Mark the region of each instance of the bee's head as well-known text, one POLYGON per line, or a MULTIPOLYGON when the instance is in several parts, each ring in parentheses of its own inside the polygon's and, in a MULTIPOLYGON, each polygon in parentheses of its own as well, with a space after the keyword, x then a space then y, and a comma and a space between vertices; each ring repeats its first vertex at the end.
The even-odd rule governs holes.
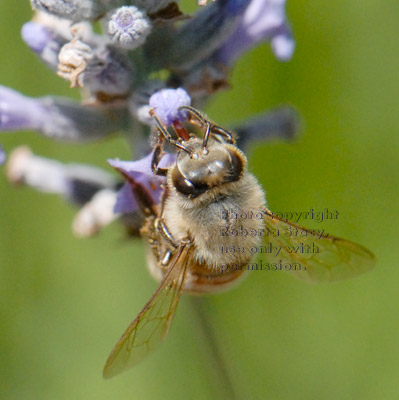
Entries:
POLYGON ((247 161, 245 155, 234 145, 226 143, 217 139, 211 138, 208 143, 206 149, 204 149, 202 140, 198 138, 192 138, 184 143, 189 152, 181 151, 178 153, 176 165, 172 168, 171 175, 172 184, 178 192, 190 198, 195 198, 206 192, 211 188, 238 181, 244 173, 247 161))

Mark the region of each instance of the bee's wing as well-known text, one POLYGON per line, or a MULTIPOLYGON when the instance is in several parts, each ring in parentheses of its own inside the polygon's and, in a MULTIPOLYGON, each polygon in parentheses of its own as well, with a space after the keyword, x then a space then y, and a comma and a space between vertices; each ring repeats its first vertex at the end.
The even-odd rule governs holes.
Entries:
POLYGON ((353 242, 335 237, 325 233, 321 234, 311 230, 286 221, 274 215, 267 209, 265 215, 265 226, 268 234, 264 236, 264 244, 271 244, 277 248, 276 252, 281 249, 278 255, 267 254, 267 261, 274 263, 280 259, 283 269, 300 279, 309 282, 318 282, 335 281, 352 277, 366 272, 372 269, 375 265, 376 260, 374 254, 367 249, 353 242))
POLYGON ((142 360, 145 356, 162 342, 165 338, 171 325, 181 292, 184 281, 191 252, 191 246, 183 244, 181 244, 171 261, 169 269, 154 294, 131 324, 129 326, 115 346, 109 356, 103 371, 103 377, 109 378, 133 366, 142 360))

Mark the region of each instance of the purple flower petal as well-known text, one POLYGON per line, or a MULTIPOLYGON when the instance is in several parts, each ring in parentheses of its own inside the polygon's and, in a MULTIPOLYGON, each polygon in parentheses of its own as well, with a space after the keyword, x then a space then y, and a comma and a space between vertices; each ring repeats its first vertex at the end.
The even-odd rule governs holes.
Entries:
POLYGON ((188 116, 187 112, 183 110, 179 110, 180 107, 185 106, 189 106, 191 103, 191 99, 187 92, 181 88, 176 89, 162 89, 156 92, 150 97, 149 104, 154 110, 156 115, 166 126, 170 126, 175 121, 183 122, 188 116))
POLYGON ((153 151, 151 153, 139 160, 133 161, 122 161, 118 159, 113 160, 111 159, 108 160, 108 163, 115 168, 122 170, 125 173, 134 178, 135 178, 135 174, 139 173, 148 175, 152 177, 151 163, 153 155, 153 151))
POLYGON ((25 42, 31 49, 37 53, 41 53, 48 43, 54 41, 54 36, 51 31, 51 30, 40 24, 31 21, 24 24, 21 30, 21 34, 22 38, 25 42))
POLYGON ((285 9, 285 0, 253 0, 242 16, 234 32, 222 46, 217 54, 217 59, 227 65, 232 65, 239 56, 260 42, 269 40, 272 41, 272 49, 278 59, 284 61, 290 59, 293 53, 295 45, 291 32, 286 20, 285 9))
MULTIPOLYGON (((51 26, 47 26, 44 21, 40 22, 36 21, 31 21, 24 24, 21 30, 21 35, 26 44, 34 51, 41 61, 47 65, 50 68, 55 71, 57 70, 59 62, 58 55, 62 47, 67 41, 66 37, 61 34, 62 30, 64 27, 65 23, 58 24, 57 27, 51 26)), ((41 16, 40 20, 44 20, 43 16, 41 16)), ((69 35, 69 30, 65 33, 69 35)))
POLYGON ((45 107, 36 100, 25 96, 12 89, 0 85, 0 131, 7 131, 27 129, 31 129, 35 130, 40 128, 43 119, 47 118, 47 112, 45 107))
MULTIPOLYGON (((121 170, 132 178, 146 189, 155 203, 159 203, 162 193, 161 184, 165 182, 165 177, 156 176, 152 173, 151 164, 153 156, 153 151, 149 155, 139 160, 135 161, 108 160, 109 164, 114 167, 121 170)), ((119 192, 114 210, 117 213, 127 213, 136 211, 139 208, 131 187, 128 183, 126 183, 119 192)), ((162 169, 172 164, 176 158, 174 154, 166 154, 162 159, 159 165, 162 169)))
POLYGON ((133 212, 138 209, 138 205, 134 196, 132 190, 131 186, 129 184, 125 183, 119 191, 117 197, 114 207, 114 212, 123 214, 133 212))

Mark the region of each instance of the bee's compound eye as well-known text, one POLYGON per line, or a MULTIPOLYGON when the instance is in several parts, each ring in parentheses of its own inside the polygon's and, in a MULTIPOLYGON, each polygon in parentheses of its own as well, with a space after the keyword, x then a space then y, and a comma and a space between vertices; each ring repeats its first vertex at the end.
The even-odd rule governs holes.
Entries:
POLYGON ((175 168, 172 173, 172 180, 173 184, 177 191, 186 196, 192 198, 194 198, 202 194, 208 190, 208 185, 205 183, 201 183, 193 182, 184 177, 181 173, 178 168, 175 168))
POLYGON ((244 170, 244 163, 242 155, 236 152, 230 152, 230 154, 231 160, 230 158, 229 172, 225 177, 224 181, 227 182, 233 182, 239 180, 239 179, 242 175, 244 170))

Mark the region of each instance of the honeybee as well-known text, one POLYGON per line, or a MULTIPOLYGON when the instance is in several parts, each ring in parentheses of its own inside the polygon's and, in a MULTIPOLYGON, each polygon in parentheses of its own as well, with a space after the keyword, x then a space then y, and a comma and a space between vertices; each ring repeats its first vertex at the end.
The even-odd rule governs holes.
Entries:
POLYGON ((274 253, 266 251, 266 260, 276 262, 266 265, 270 268, 287 270, 298 278, 309 282, 332 281, 352 277, 370 270, 375 265, 375 257, 369 250, 355 243, 328 235, 322 235, 277 217, 267 209, 264 192, 255 177, 247 171, 247 159, 243 152, 236 147, 234 135, 227 130, 213 123, 192 107, 183 106, 190 116, 190 120, 205 131, 202 138, 187 132, 183 125, 176 126, 175 138, 154 114, 159 142, 153 152, 152 173, 166 177, 165 189, 160 204, 154 204, 146 190, 130 177, 124 174, 146 219, 140 233, 147 245, 147 255, 150 272, 160 283, 156 291, 119 340, 109 356, 104 369, 104 377, 109 378, 135 365, 164 340, 170 327, 181 293, 202 294, 226 290, 241 279, 248 269, 253 269, 254 249, 260 247, 280 249, 274 253), (176 162, 167 169, 158 168, 165 141, 177 148, 176 162), (299 251, 300 246, 310 248, 316 243, 318 251, 299 251), (288 229, 297 231, 297 235, 283 235, 288 229), (287 269, 287 265, 301 267, 287 269))

